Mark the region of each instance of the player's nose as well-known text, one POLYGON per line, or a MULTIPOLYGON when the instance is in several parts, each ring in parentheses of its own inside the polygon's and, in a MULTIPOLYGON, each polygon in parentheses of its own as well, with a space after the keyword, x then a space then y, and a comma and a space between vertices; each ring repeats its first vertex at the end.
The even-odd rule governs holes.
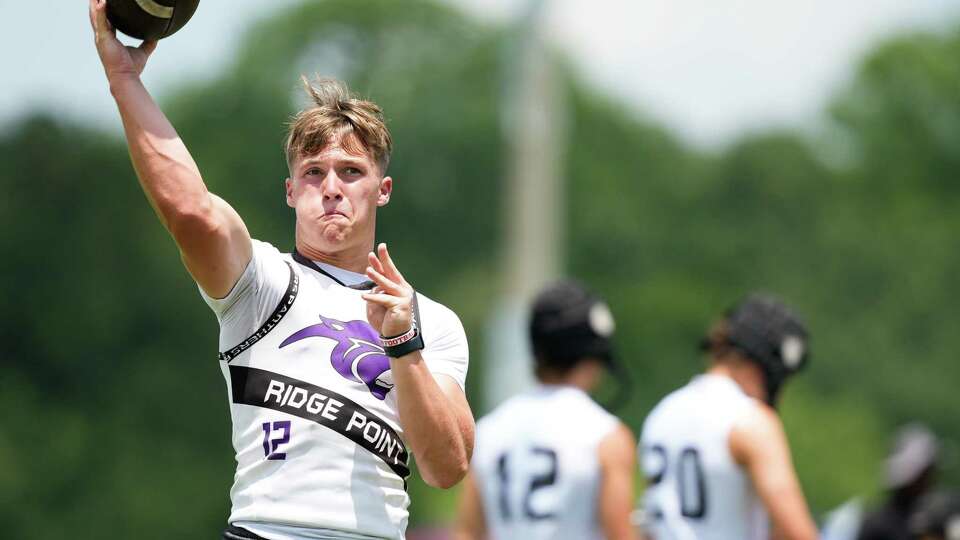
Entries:
POLYGON ((322 182, 322 192, 325 200, 337 200, 342 199, 343 195, 342 188, 342 181, 334 170, 331 169, 322 182))

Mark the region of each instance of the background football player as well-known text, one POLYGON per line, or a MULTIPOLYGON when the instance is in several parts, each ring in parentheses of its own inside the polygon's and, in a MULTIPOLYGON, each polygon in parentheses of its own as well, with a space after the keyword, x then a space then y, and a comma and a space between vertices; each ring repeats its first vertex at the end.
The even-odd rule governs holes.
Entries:
POLYGON ((376 104, 352 97, 342 84, 325 80, 307 88, 312 103, 292 120, 287 143, 286 203, 295 210, 294 254, 283 254, 269 244, 252 239, 244 223, 231 206, 208 191, 187 148, 139 78, 156 43, 147 41, 137 48, 122 46, 105 15, 105 0, 90 0, 89 9, 99 55, 121 117, 132 161, 145 195, 180 249, 181 259, 220 321, 220 365, 228 388, 237 468, 231 495, 232 509, 224 538, 403 538, 408 516, 408 455, 412 453, 427 484, 451 487, 467 473, 473 442, 473 419, 462 390, 467 370, 467 344, 460 321, 452 311, 414 292, 382 244, 373 252, 377 209, 389 203, 394 183, 386 173, 393 143, 376 104))
POLYGON ((458 540, 483 539, 633 539, 630 515, 634 499, 635 443, 629 428, 597 404, 586 394, 598 384, 605 369, 614 361, 611 340, 614 323, 608 308, 599 298, 578 284, 567 280, 544 289, 534 301, 530 323, 530 335, 535 361, 535 375, 540 383, 530 391, 508 400, 478 422, 477 444, 468 478, 464 484, 455 536, 458 540))
POLYGON ((712 328, 701 345, 709 356, 709 368, 680 389, 666 396, 645 420, 641 436, 642 467, 648 483, 644 499, 644 513, 650 536, 657 540, 766 540, 770 538, 769 521, 781 540, 814 540, 818 535, 796 477, 783 427, 774 407, 784 381, 804 366, 808 353, 808 333, 793 311, 773 297, 752 294, 726 313, 712 328))
POLYGON ((920 423, 911 423, 899 428, 895 434, 891 450, 885 461, 883 482, 886 493, 886 499, 883 504, 869 512, 864 519, 858 535, 858 540, 907 540, 911 538, 910 521, 922 497, 934 487, 938 471, 939 451, 939 444, 936 437, 930 429, 920 423))
POLYGON ((921 498, 910 518, 909 525, 912 540, 960 540, 960 493, 952 490, 943 490, 928 493, 921 498))

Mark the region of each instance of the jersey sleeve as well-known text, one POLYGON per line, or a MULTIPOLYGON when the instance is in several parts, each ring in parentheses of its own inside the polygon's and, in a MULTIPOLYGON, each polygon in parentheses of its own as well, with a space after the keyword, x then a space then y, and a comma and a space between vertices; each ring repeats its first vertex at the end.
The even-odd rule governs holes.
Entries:
POLYGON ((269 317, 286 293, 290 278, 290 268, 281 253, 273 245, 253 239, 252 257, 241 277, 226 296, 219 299, 211 297, 200 288, 200 294, 217 317, 221 327, 220 340, 221 351, 241 342, 257 329, 269 317))
POLYGON ((445 375, 453 378, 464 390, 469 361, 469 353, 467 339, 461 322, 458 317, 453 311, 446 307, 418 294, 421 312, 423 333, 425 348, 421 353, 428 368, 435 375, 445 375))

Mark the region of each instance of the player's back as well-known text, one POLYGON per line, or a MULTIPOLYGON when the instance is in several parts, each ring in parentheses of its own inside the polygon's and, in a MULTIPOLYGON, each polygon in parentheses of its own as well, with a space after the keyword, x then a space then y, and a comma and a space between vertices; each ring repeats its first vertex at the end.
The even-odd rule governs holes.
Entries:
POLYGON ((472 464, 481 495, 488 531, 494 540, 511 539, 539 540, 554 539, 587 540, 601 537, 597 511, 600 473, 597 452, 600 441, 617 427, 619 421, 600 407, 584 391, 568 386, 542 386, 510 399, 478 423, 477 441, 472 464))
POLYGON ((644 508, 650 531, 656 540, 758 540, 767 538, 768 530, 766 513, 755 493, 747 473, 734 460, 729 449, 729 435, 733 425, 757 403, 745 394, 733 380, 719 375, 699 375, 684 387, 670 394, 657 405, 645 421, 641 437, 642 467, 649 484, 644 496, 644 508))

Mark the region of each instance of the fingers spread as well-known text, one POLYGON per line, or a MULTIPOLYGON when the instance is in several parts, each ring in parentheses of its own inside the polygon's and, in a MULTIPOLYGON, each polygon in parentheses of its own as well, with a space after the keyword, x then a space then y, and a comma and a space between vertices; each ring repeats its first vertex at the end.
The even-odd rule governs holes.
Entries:
POLYGON ((394 296, 386 294, 365 293, 361 295, 365 301, 377 304, 386 308, 390 308, 398 303, 398 298, 394 296))
POLYGON ((378 272, 382 274, 384 273, 384 268, 380 260, 374 252, 370 252, 368 255, 368 259, 370 266, 378 272))
POLYGON ((372 267, 368 267, 365 274, 386 293, 397 296, 405 296, 405 291, 401 286, 379 272, 372 267))
POLYGON ((384 242, 378 245, 378 255, 384 266, 385 271, 384 274, 401 283, 406 283, 393 261, 388 251, 387 246, 384 242))

